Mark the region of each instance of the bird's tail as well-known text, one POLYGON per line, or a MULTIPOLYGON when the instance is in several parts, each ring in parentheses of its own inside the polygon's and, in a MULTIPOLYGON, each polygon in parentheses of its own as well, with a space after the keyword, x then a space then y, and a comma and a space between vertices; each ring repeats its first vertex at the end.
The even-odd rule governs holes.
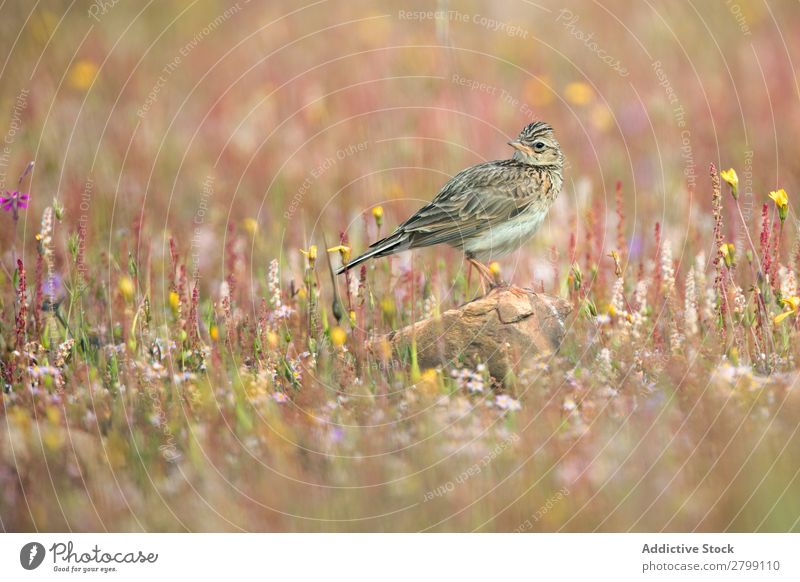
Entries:
POLYGON ((410 245, 407 233, 400 231, 393 234, 370 245, 367 251, 342 267, 337 271, 337 275, 347 271, 372 258, 383 257, 408 249, 410 245))

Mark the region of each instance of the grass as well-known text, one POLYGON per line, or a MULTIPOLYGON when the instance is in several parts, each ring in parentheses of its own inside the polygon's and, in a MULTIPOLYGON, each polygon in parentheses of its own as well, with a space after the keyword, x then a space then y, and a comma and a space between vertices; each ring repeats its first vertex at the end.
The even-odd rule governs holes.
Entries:
MULTIPOLYGON (((600 7, 581 7, 579 26, 625 63, 627 79, 607 68, 550 13, 545 27, 520 8, 494 16, 529 33, 527 39, 468 22, 437 29, 434 22, 401 20, 394 9, 342 7, 333 26, 326 8, 173 4, 133 14, 122 2, 96 18, 54 3, 33 7, 21 1, 2 5, 2 110, 11 112, 8 154, 1 157, 3 190, 29 193, 29 207, 3 213, 0 295, 3 395, 0 401, 0 524, 5 531, 375 531, 797 531, 800 527, 800 395, 797 390, 800 249, 793 211, 800 169, 789 138, 797 114, 794 78, 767 9, 746 8, 747 39, 734 15, 702 13, 676 6, 656 17, 641 6, 628 15, 645 50, 600 7), (328 272, 409 215, 451 175, 467 165, 506 154, 504 142, 528 121, 530 111, 552 123, 570 162, 565 189, 535 241, 502 263, 504 277, 568 299, 574 307, 560 351, 519 361, 513 382, 497 383, 478 362, 462 361, 440 369, 419 369, 413 345, 395 354, 379 341, 389 331, 462 304, 479 292, 456 251, 438 249, 377 261, 332 283, 328 272), (769 77, 787 89, 762 94, 754 82, 768 59, 775 65, 769 77), (739 169, 737 198, 714 166, 739 169), (485 84, 474 88, 452 80, 453 74, 485 84)), ((778 20, 795 26, 799 16, 785 8, 778 20)), ((488 13, 478 3, 462 13, 488 13)))

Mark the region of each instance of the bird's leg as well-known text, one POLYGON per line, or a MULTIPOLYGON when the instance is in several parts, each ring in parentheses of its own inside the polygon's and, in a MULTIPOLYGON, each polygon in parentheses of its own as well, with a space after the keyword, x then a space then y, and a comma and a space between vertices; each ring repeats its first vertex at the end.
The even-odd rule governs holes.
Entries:
POLYGON ((488 282, 488 288, 490 290, 498 286, 496 281, 490 270, 482 263, 472 258, 468 258, 468 262, 476 268, 480 276, 481 286, 485 295, 486 291, 486 285, 488 282))
POLYGON ((510 292, 519 297, 527 297, 528 293, 526 290, 503 281, 490 270, 487 266, 482 263, 470 258, 469 260, 470 264, 474 265, 481 276, 481 283, 487 283, 490 291, 499 287, 507 288, 510 292))

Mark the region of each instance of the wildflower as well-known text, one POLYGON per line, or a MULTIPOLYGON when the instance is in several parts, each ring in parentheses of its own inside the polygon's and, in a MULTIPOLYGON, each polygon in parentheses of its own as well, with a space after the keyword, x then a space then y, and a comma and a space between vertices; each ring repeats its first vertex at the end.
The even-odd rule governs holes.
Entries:
POLYGON ((631 334, 635 340, 640 340, 644 332, 644 325, 647 315, 647 290, 648 286, 646 278, 638 282, 634 294, 635 301, 638 306, 638 310, 632 314, 630 319, 631 329, 631 334))
POLYGON ((720 176, 731 188, 731 192, 734 199, 738 199, 738 176, 736 172, 733 168, 728 169, 720 171, 720 176))
POLYGON ((258 230, 258 223, 256 219, 252 218, 245 218, 243 221, 243 226, 246 231, 252 236, 254 236, 258 230))
POLYGON ((585 105, 589 103, 593 97, 593 90, 589 85, 583 82, 573 82, 566 85, 564 92, 566 100, 575 105, 585 105))
POLYGON ((270 348, 275 350, 279 344, 279 338, 278 334, 273 331, 269 331, 267 334, 267 343, 270 348))
POLYGON ((170 307, 174 314, 178 313, 180 305, 180 298, 177 292, 173 290, 169 294, 169 303, 170 307))
POLYGON ((485 366, 479 365, 475 372, 469 369, 465 368, 458 370, 451 370, 451 376, 455 379, 456 383, 461 390, 465 390, 472 394, 484 393, 484 380, 481 374, 485 369, 485 366))
POLYGON ((609 382, 613 376, 613 369, 611 351, 607 348, 602 348, 598 354, 597 359, 597 370, 602 379, 609 382))
POLYGON ((339 252, 343 265, 347 265, 349 262, 351 251, 350 247, 343 245, 338 245, 327 249, 327 252, 339 252))
POLYGON ((732 291, 733 289, 733 312, 737 314, 743 314, 746 308, 747 304, 746 298, 741 287, 737 285, 734 285, 732 291))
POLYGON ((662 286, 665 291, 669 294, 672 294, 675 286, 675 273, 674 269, 671 245, 670 241, 665 240, 663 246, 661 257, 661 264, 662 286))
POLYGON ((618 277, 615 282, 612 291, 612 297, 610 305, 608 307, 608 314, 611 316, 621 315, 623 318, 626 314, 624 302, 624 280, 622 277, 618 277))
POLYGON ((489 266, 489 270, 492 275, 497 283, 500 283, 501 269, 500 264, 496 261, 492 261, 489 266))
POLYGON ((268 285, 269 301, 270 306, 275 309, 279 308, 282 305, 280 289, 279 262, 275 259, 270 262, 269 267, 267 281, 268 285))
POLYGON ((685 286, 685 304, 684 308, 685 320, 685 328, 688 335, 693 336, 699 334, 699 328, 698 324, 699 320, 697 296, 697 284, 695 274, 695 267, 693 266, 689 271, 686 277, 685 286))
POLYGON ((380 303, 381 311, 384 317, 388 319, 392 318, 396 312, 396 306, 394 300, 390 297, 384 297, 380 303))
POLYGON ((728 268, 732 267, 735 263, 735 245, 731 243, 727 243, 720 246, 720 252, 724 260, 725 264, 728 268))
POLYGON ((788 211, 788 196, 785 190, 782 188, 778 190, 770 192, 769 197, 774 201, 776 206, 778 209, 781 222, 785 221, 788 211))
POLYGON ((773 320, 775 324, 778 324, 791 315, 796 314, 800 308, 800 297, 796 296, 781 299, 781 302, 784 306, 789 308, 789 309, 778 315, 773 320))
POLYGON ((330 338, 334 346, 339 347, 343 346, 345 344, 347 337, 345 330, 338 326, 334 326, 330 331, 330 338))
POLYGON ((784 266, 780 266, 778 273, 778 277, 781 293, 781 297, 790 297, 798 294, 798 290, 796 277, 794 271, 784 266))
POLYGON ((307 259, 310 270, 314 268, 317 257, 318 250, 316 245, 310 245, 308 249, 300 249, 301 255, 302 253, 307 259))
POLYGON ((439 379, 439 375, 437 369, 429 368, 422 373, 419 381, 417 384, 418 389, 425 393, 434 394, 439 391, 440 386, 439 379))
POLYGON ((283 392, 276 392, 273 394, 273 398, 276 402, 281 403, 285 403, 289 401, 289 399, 287 395, 283 392))
POLYGON ((597 104, 592 109, 590 115, 591 121, 596 129, 600 131, 606 131, 612 126, 613 118, 611 111, 605 104, 597 104))
POLYGON ((118 284, 118 289, 123 297, 127 301, 131 301, 135 293, 135 289, 133 281, 127 276, 124 276, 119 279, 118 284))
POLYGON ((41 224, 41 229, 36 238, 40 245, 40 249, 43 256, 46 259, 52 255, 53 212, 53 207, 47 207, 43 213, 41 224))
POLYGON ((217 325, 211 325, 209 329, 209 335, 211 339, 211 340, 215 342, 219 340, 219 329, 217 325))
POLYGON ((501 394, 496 397, 494 403, 496 407, 502 410, 507 411, 517 411, 521 409, 521 405, 519 401, 505 394, 501 394))
POLYGON ((378 228, 382 226, 383 222, 384 210, 382 206, 378 205, 372 209, 372 214, 378 228))
POLYGON ((25 193, 21 193, 18 191, 11 192, 7 191, 5 196, 0 196, 0 207, 7 212, 12 212, 16 220, 20 209, 25 209, 28 207, 29 195, 25 193))
POLYGON ((220 289, 219 293, 220 297, 220 301, 226 311, 229 310, 231 296, 230 285, 227 280, 223 280, 220 284, 220 289), (229 307, 224 307, 227 305, 229 307))
POLYGON ((94 80, 98 69, 96 64, 91 61, 83 59, 77 62, 71 69, 69 75, 69 82, 73 88, 80 90, 85 90, 90 87, 94 80))
POLYGON ((288 319, 295 311, 294 309, 287 305, 282 305, 273 311, 272 317, 275 321, 279 321, 284 319, 288 319))

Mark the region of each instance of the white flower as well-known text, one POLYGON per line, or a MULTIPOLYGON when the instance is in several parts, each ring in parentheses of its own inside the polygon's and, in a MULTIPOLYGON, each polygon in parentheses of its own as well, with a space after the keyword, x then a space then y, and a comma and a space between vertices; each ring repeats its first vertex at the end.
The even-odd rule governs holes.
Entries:
POLYGON ((519 401, 505 394, 501 394, 496 397, 494 403, 496 407, 502 410, 511 411, 517 411, 521 409, 521 405, 519 401))

